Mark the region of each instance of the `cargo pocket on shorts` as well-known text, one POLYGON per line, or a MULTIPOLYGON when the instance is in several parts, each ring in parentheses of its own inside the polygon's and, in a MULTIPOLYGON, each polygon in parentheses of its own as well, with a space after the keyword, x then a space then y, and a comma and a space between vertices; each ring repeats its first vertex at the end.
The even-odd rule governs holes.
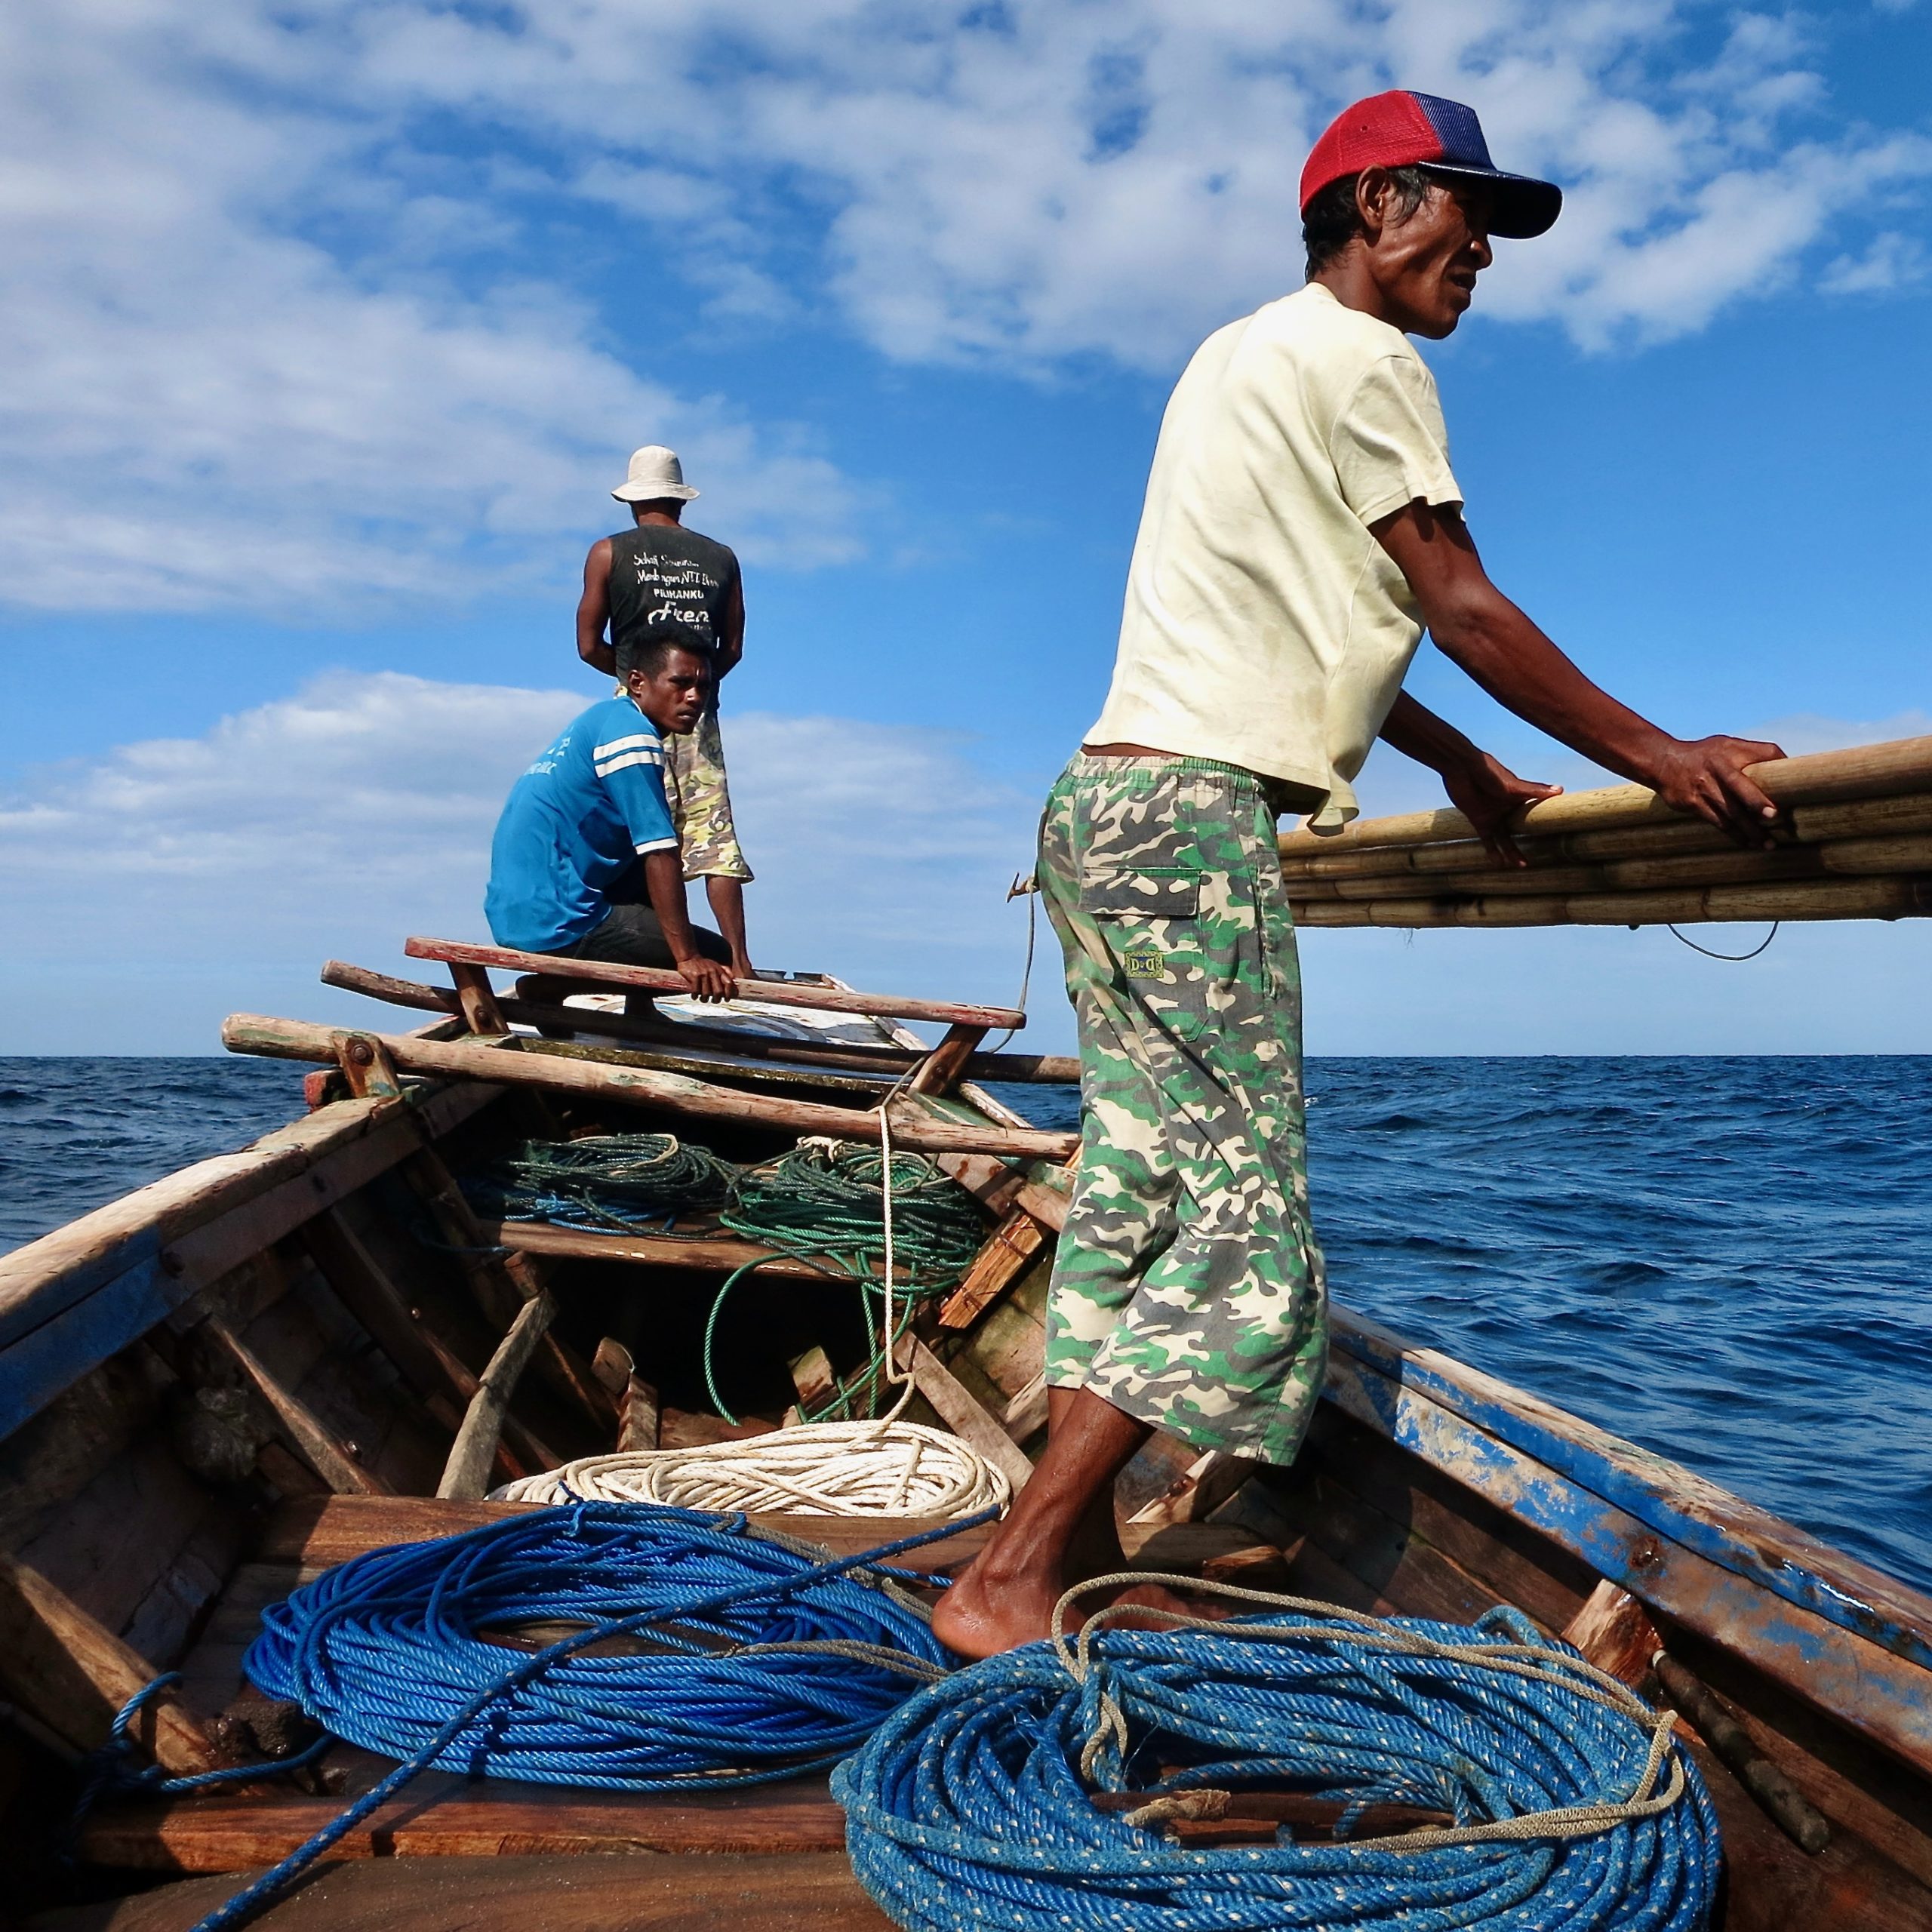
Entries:
POLYGON ((1083 871, 1079 888, 1079 909, 1098 918, 1143 922, 1157 919, 1195 918, 1198 913, 1202 877, 1198 867, 1157 866, 1149 867, 1092 868, 1083 871))
POLYGON ((1152 867, 1089 869, 1081 881, 1079 905, 1105 934, 1131 1003, 1177 1039, 1197 1040, 1208 1023, 1200 913, 1204 881, 1198 867, 1152 867))

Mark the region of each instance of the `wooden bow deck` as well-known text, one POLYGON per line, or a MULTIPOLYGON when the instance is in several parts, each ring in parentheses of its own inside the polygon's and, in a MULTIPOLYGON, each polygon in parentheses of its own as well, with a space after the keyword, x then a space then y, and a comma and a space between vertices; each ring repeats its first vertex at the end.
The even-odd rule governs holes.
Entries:
MULTIPOLYGON (((53 1900, 35 1850, 55 1841, 79 1754, 100 1741, 116 1704, 163 1666, 186 1677, 136 1727, 143 1749, 180 1771, 235 1756, 222 1715, 263 1607, 317 1568, 380 1543, 447 1534, 511 1506, 431 1496, 469 1443, 466 1481, 504 1480, 616 1444, 687 1444, 770 1428, 829 1371, 840 1293, 795 1260, 740 1241, 478 1220, 456 1177, 523 1138, 661 1124, 743 1158, 766 1158, 823 1116, 855 1138, 893 1083, 934 1055, 890 1014, 856 1043, 809 1043, 537 1003, 521 1024, 672 1031, 638 1044, 703 1062, 702 1071, 629 1064, 615 1048, 511 1034, 486 964, 457 957, 448 992, 340 968, 365 992, 435 1017, 417 1034, 269 1023, 277 1046, 325 1066, 307 1119, 134 1194, 0 1260, 0 1774, 10 1890, 53 1900), (701 1410, 679 1344, 726 1269, 749 1260, 761 1306, 741 1339, 768 1393, 735 1427, 701 1410), (510 1381, 504 1351, 521 1334, 531 1365, 510 1381)), ((1466 1620, 1506 1602, 1680 1710, 1723 1820, 1728 1877, 1722 1932, 1932 1932, 1932 1602, 1678 1468, 1492 1378, 1337 1309, 1328 1385, 1307 1446, 1292 1470, 1266 1470, 1156 1436, 1115 1486, 1123 1539, 1143 1567, 1221 1576, 1373 1611, 1466 1620)), ((885 1923, 853 1883, 823 1780, 651 1798, 430 1777, 371 1820, 263 1924, 447 1928, 744 1926, 875 1932, 885 1923)), ((924 1312, 907 1353, 928 1420, 949 1423, 1023 1480, 1044 1425, 1043 1297, 1071 1178, 1072 1137, 1041 1135, 973 1082, 991 1060, 981 1041, 900 1107, 986 1211, 986 1241, 958 1288, 924 1312)), ((45 1921, 45 1932, 178 1932, 305 1838, 380 1771, 378 1760, 337 1746, 321 1790, 272 1782, 203 1796, 103 1805, 83 1841, 97 1903, 45 1921)), ((910 1527, 774 1519, 843 1552, 910 1527)), ((980 1532, 964 1532, 921 1557, 940 1571, 968 1558, 980 1532)), ((1282 1819, 1259 1801, 1225 1829, 1266 1838, 1282 1819)))

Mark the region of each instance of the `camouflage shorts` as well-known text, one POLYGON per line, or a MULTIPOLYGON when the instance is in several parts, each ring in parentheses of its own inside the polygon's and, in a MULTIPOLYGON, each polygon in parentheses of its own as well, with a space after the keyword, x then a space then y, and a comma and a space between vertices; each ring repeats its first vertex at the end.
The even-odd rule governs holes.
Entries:
POLYGON ((1091 1388, 1116 1408, 1198 1446, 1286 1463, 1296 1454, 1322 1382, 1327 1337, 1324 1269, 1308 1213, 1298 963, 1275 842, 1275 813, 1257 777, 1232 767, 1183 758, 1097 758, 1078 755, 1050 794, 1041 826, 1039 887, 1063 949, 1080 1038, 1083 1115, 1080 1174, 1056 1258, 1048 1306, 1046 1378, 1050 1386, 1091 1388))

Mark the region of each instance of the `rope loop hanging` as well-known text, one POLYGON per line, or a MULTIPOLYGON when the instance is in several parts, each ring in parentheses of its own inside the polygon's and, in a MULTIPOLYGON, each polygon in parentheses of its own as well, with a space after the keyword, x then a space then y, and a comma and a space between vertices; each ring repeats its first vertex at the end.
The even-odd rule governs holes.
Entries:
POLYGON ((1182 1578, 1098 1578, 1084 1590, 1155 1582, 1237 1600, 1251 1613, 1231 1623, 1136 1610, 1154 1629, 1119 1629, 1103 1610, 1069 1641, 1060 1604, 1055 1638, 962 1669, 909 1699, 834 1776, 855 1872, 881 1909, 909 1932, 1063 1932, 1068 1925, 1158 1932, 1281 1927, 1481 1928, 1497 1932, 1691 1932, 1707 1924, 1719 1870, 1716 1819, 1698 1775, 1662 1717, 1619 1683, 1506 1608, 1468 1626, 1358 1616, 1329 1606, 1182 1578), (1334 1841, 1190 1844, 1176 1835, 1176 1818, 1238 1813, 1242 1786, 1282 1788, 1342 1805, 1334 1841), (1419 1807, 1447 1815, 1448 1824, 1390 1837, 1351 1838, 1360 1812, 1374 1804, 1419 1807), (1126 1792, 1140 1804, 1104 1809, 1094 1795, 1126 1792))

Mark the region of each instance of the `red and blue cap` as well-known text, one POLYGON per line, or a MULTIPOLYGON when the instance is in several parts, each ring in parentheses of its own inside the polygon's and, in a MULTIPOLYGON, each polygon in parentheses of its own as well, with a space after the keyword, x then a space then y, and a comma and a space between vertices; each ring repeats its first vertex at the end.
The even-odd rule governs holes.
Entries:
POLYGON ((1374 166, 1391 168, 1420 165, 1433 174, 1486 181, 1494 192, 1491 232, 1506 238, 1528 239, 1550 229, 1561 211, 1562 190, 1553 183, 1499 170, 1493 163, 1478 116, 1471 108, 1444 97, 1398 89, 1359 100, 1340 114, 1316 142, 1302 173, 1299 199, 1303 213, 1316 194, 1334 182, 1374 166))

